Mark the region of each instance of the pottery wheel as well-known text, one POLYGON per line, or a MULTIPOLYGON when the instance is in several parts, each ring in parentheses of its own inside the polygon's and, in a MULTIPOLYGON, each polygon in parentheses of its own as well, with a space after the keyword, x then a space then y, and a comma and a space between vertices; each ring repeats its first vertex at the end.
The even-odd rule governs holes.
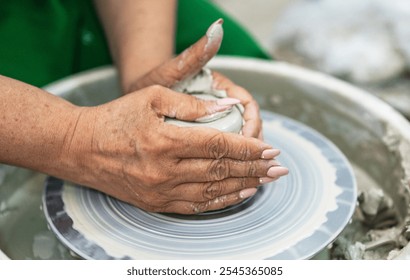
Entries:
POLYGON ((68 248, 81 257, 87 259, 306 259, 313 256, 333 241, 351 219, 356 203, 356 185, 353 172, 346 158, 336 146, 316 131, 296 121, 263 110, 265 141, 280 149, 282 153, 278 158, 282 165, 289 168, 290 173, 276 181, 262 186, 255 196, 240 204, 223 210, 191 216, 150 213, 134 207, 99 192, 51 177, 47 179, 43 200, 45 214, 51 229, 68 248))

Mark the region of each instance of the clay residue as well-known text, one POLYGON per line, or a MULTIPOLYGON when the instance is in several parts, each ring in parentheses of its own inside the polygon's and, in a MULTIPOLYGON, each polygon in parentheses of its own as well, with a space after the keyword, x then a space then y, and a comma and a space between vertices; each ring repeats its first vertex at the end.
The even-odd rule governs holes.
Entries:
MULTIPOLYGON (((410 197, 410 158, 405 156, 410 154, 410 143, 404 139, 404 136, 397 131, 396 127, 391 124, 386 124, 386 132, 382 139, 391 153, 397 155, 400 159, 400 166, 402 169, 404 174, 402 180, 401 184, 398 189, 398 193, 404 197, 409 204, 410 197)), ((406 213, 410 215, 409 211, 406 213)))
POLYGON ((183 80, 174 85, 172 89, 179 92, 191 94, 199 94, 203 93, 213 95, 219 98, 224 98, 228 96, 225 90, 217 90, 213 88, 213 79, 212 75, 211 70, 207 68, 203 68, 199 73, 193 76, 183 80))
POLYGON ((332 246, 330 254, 332 259, 375 259, 373 260, 399 258, 404 259, 410 257, 409 243, 410 237, 409 221, 406 219, 403 220, 392 198, 384 191, 382 187, 378 184, 365 172, 357 166, 353 165, 358 183, 358 206, 352 219, 352 223, 348 225, 332 246))
MULTIPOLYGON (((173 90, 183 93, 190 94, 202 99, 207 99, 207 100, 220 98, 224 98, 228 97, 226 90, 215 89, 212 82, 214 82, 211 70, 207 68, 203 68, 200 72, 193 76, 185 79, 179 82, 172 87, 173 90)), ((228 109, 221 112, 216 112, 210 115, 199 118, 194 121, 204 123, 210 122, 221 119, 227 115, 232 112, 232 109, 228 109)), ((237 104, 236 106, 243 114, 243 107, 241 104, 237 104)))

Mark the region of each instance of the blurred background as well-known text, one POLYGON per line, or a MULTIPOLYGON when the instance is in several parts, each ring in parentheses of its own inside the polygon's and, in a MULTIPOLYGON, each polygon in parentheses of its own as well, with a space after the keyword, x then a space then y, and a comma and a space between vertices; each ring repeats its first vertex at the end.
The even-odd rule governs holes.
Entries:
POLYGON ((370 92, 384 100, 410 119, 410 1, 406 0, 258 0, 251 1, 240 0, 212 0, 249 31, 265 50, 277 60, 284 61, 329 74, 349 82, 370 92))
POLYGON ((254 38, 258 41, 265 50, 269 52, 271 46, 270 45, 272 37, 272 32, 275 24, 278 18, 283 12, 292 0, 256 0, 252 1, 242 0, 211 0, 216 4, 227 12, 231 16, 239 22, 246 30, 252 34, 254 38))

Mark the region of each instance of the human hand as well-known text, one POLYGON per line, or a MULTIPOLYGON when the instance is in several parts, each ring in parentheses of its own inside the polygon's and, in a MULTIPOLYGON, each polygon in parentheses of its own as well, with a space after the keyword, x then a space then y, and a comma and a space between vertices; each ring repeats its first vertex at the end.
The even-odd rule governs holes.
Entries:
POLYGON ((209 114, 228 109, 230 105, 225 105, 219 101, 206 101, 159 86, 151 86, 96 107, 84 107, 76 124, 74 132, 62 152, 62 157, 72 159, 71 166, 60 177, 91 187, 148 211, 159 212, 173 212, 185 214, 191 214, 223 208, 237 203, 255 194, 257 185, 274 180, 288 173, 287 169, 280 166, 274 159, 280 152, 257 139, 230 133, 224 133, 210 128, 180 127, 165 123, 165 117, 175 118, 187 121, 191 121, 209 114))
MULTIPOLYGON (((142 77, 139 77, 130 84, 123 85, 127 92, 131 92, 151 85, 160 85, 171 88, 181 81, 194 76, 204 67, 209 60, 215 56, 219 49, 223 37, 222 20, 219 20, 212 24, 204 36, 193 45, 178 56, 162 64, 142 77)), ((245 136, 263 138, 262 131, 262 121, 260 117, 258 104, 247 90, 237 85, 220 73, 212 72, 213 82, 212 87, 216 90, 225 90, 228 96, 239 99, 244 108, 243 117, 244 121, 244 125, 241 133, 245 136)))

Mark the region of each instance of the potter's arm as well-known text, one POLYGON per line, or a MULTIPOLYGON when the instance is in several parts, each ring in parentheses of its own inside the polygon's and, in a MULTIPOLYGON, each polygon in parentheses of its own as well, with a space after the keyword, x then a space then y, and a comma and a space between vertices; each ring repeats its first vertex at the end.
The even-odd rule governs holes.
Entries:
POLYGON ((95 4, 107 36, 113 58, 121 74, 121 82, 124 92, 129 92, 129 88, 132 83, 152 69, 172 57, 174 49, 176 0, 123 0, 119 1, 115 0, 94 0, 95 4))
POLYGON ((4 76, 0 76, 0 162, 32 169, 52 174, 56 174, 56 168, 66 167, 71 164, 66 157, 62 157, 69 143, 68 141, 76 128, 76 122, 80 115, 81 109, 62 99, 48 93, 40 89, 4 76))

